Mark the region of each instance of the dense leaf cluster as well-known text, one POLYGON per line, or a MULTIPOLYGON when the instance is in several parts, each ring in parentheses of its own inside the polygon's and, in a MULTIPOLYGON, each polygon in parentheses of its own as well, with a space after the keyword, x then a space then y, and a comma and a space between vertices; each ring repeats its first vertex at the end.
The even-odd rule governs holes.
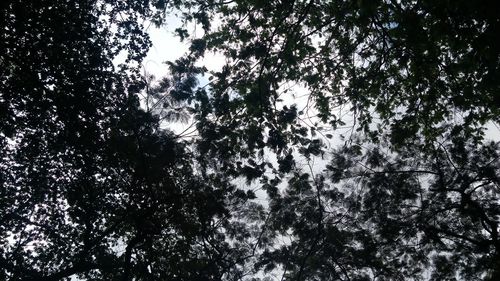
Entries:
POLYGON ((219 280, 222 274, 230 271, 228 264, 233 262, 221 229, 229 217, 226 194, 234 189, 225 177, 216 177, 196 172, 191 153, 171 132, 160 129, 159 118, 141 109, 138 93, 143 92, 146 84, 137 66, 146 55, 150 42, 142 22, 163 13, 161 2, 112 1, 8 1, 2 4, 0 30, 0 145, 0 280, 67 280, 73 276, 88 280, 219 280), (125 54, 126 63, 116 68, 112 61, 120 54, 125 54))

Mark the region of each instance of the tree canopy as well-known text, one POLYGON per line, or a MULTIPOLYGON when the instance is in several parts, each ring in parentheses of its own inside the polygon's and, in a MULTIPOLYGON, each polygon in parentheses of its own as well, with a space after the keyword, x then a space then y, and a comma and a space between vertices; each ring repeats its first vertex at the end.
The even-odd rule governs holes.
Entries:
POLYGON ((177 140, 171 132, 159 129, 158 118, 141 109, 138 94, 146 85, 136 65, 147 53, 150 42, 141 25, 141 20, 163 12, 148 4, 117 1, 9 1, 2 6, 1 43, 1 141, 0 262, 0 280, 65 280, 74 275, 86 280, 219 280, 221 275, 228 272, 225 259, 216 255, 230 255, 232 251, 223 251, 227 244, 219 226, 227 223, 231 196, 226 195, 235 188, 225 178, 196 173, 193 158, 183 142, 177 140), (112 61, 121 51, 126 53, 128 63, 115 68, 112 61))
POLYGON ((499 204, 500 190, 500 142, 485 137, 485 132, 500 122, 500 45, 496 39, 500 31, 500 20, 493 1, 469 1, 387 0, 373 1, 263 0, 39 1, 10 0, 1 5, 0 38, 0 280, 168 280, 498 280, 500 276, 499 204), (156 83, 141 71, 141 64, 151 45, 146 25, 163 25, 171 14, 181 18, 184 24, 174 32, 191 47, 186 55, 169 63, 170 71, 156 83), (196 135, 184 136, 166 128, 165 123, 192 120, 196 135), (219 70, 209 71, 203 65, 206 54, 220 53, 227 63, 219 70), (120 55, 126 58, 122 64, 113 63, 120 55), (191 33, 193 26, 204 31, 191 33))

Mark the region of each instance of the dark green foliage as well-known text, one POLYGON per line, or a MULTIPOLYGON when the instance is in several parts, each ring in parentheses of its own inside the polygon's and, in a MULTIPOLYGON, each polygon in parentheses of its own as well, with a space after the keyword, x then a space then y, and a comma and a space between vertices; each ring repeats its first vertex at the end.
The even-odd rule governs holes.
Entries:
MULTIPOLYGON (((229 224, 228 193, 235 189, 226 178, 196 172, 192 155, 173 133, 159 129, 159 118, 141 109, 138 93, 145 91, 146 84, 137 67, 151 45, 141 21, 161 16, 165 4, 140 1, 112 1, 3 1, 0 12, 0 182, 0 280, 70 280, 73 276, 85 280, 219 280, 223 274, 231 275, 232 265, 240 254, 230 248, 221 229, 229 224), (115 70, 112 61, 121 52, 125 54, 127 63, 115 70)), ((182 98, 184 88, 192 86, 195 80, 186 80, 187 86, 175 86, 176 98, 182 98)), ((158 99, 158 93, 168 88, 168 80, 148 92, 158 99)), ((172 107, 173 102, 164 106, 172 107)))
POLYGON ((311 104, 315 103, 318 116, 323 122, 337 126, 340 118, 334 111, 337 107, 347 105, 351 107, 362 129, 369 132, 374 113, 389 125, 397 142, 411 141, 413 135, 420 133, 427 139, 432 139, 439 135, 439 127, 443 121, 452 118, 470 129, 491 120, 498 121, 499 112, 498 85, 494 79, 499 76, 499 61, 500 45, 494 39, 500 28, 500 23, 490 0, 472 4, 467 1, 459 1, 453 4, 440 1, 263 1, 238 1, 225 5, 202 1, 201 7, 207 7, 212 14, 221 18, 221 25, 202 39, 196 39, 192 48, 197 49, 202 41, 205 49, 223 52, 229 61, 226 73, 213 83, 215 99, 224 92, 232 92, 238 105, 233 112, 245 107, 242 117, 273 121, 276 126, 280 92, 277 86, 287 81, 302 82, 309 89, 311 104))
MULTIPOLYGON (((269 215, 264 228, 274 234, 274 246, 264 249, 255 266, 270 276, 278 272, 287 280, 469 280, 498 279, 500 250, 498 242, 498 144, 484 140, 485 124, 491 125, 499 122, 499 68, 500 44, 494 39, 500 28, 500 20, 491 1, 311 1, 265 1, 243 0, 226 2, 186 1, 188 8, 196 8, 221 22, 193 42, 192 52, 216 51, 225 55, 227 64, 219 72, 211 73, 210 87, 206 92, 193 94, 194 107, 200 110, 198 150, 208 156, 207 166, 238 177, 243 176, 266 191, 269 215), (295 93, 286 87, 294 82, 304 87, 303 92, 295 93), (344 141, 344 145, 330 150, 328 139, 344 141), (301 94, 306 96, 306 101, 293 100, 301 94), (344 125, 352 125, 346 133, 344 125)), ((187 59, 199 59, 191 54, 187 59)))

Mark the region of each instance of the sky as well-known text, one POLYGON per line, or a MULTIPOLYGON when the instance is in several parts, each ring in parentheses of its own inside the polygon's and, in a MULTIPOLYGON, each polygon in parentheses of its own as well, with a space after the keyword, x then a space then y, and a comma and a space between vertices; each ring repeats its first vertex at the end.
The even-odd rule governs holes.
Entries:
MULTIPOLYGON (((153 45, 143 63, 146 71, 158 77, 164 76, 168 71, 168 67, 164 62, 169 61, 173 61, 180 57, 184 54, 188 52, 189 46, 189 41, 181 42, 179 38, 174 35, 174 30, 182 25, 181 21, 177 18, 172 16, 167 19, 165 26, 157 27, 152 25, 148 28, 148 32, 153 45)), ((208 69, 210 71, 216 71, 221 69, 225 62, 225 59, 221 54, 207 53, 202 62, 208 69)), ((188 29, 195 38, 204 34, 200 27, 194 26, 188 26, 188 29)))

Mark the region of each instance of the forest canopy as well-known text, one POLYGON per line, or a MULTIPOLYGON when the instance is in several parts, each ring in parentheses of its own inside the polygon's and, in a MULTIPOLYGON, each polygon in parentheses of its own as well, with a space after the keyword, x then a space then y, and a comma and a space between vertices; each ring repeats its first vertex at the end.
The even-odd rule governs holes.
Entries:
POLYGON ((0 280, 6 280, 369 280, 500 280, 500 170, 499 118, 500 114, 500 21, 494 1, 366 0, 351 1, 291 0, 153 0, 139 1, 117 0, 7 0, 0 5, 0 280), (190 48, 184 56, 167 63, 170 69, 155 81, 144 69, 143 61, 152 46, 148 26, 164 27, 173 16, 183 23, 174 32, 190 48), (206 64, 209 53, 223 56, 225 65, 214 71, 206 64), (169 125, 189 122, 180 134, 169 125))

